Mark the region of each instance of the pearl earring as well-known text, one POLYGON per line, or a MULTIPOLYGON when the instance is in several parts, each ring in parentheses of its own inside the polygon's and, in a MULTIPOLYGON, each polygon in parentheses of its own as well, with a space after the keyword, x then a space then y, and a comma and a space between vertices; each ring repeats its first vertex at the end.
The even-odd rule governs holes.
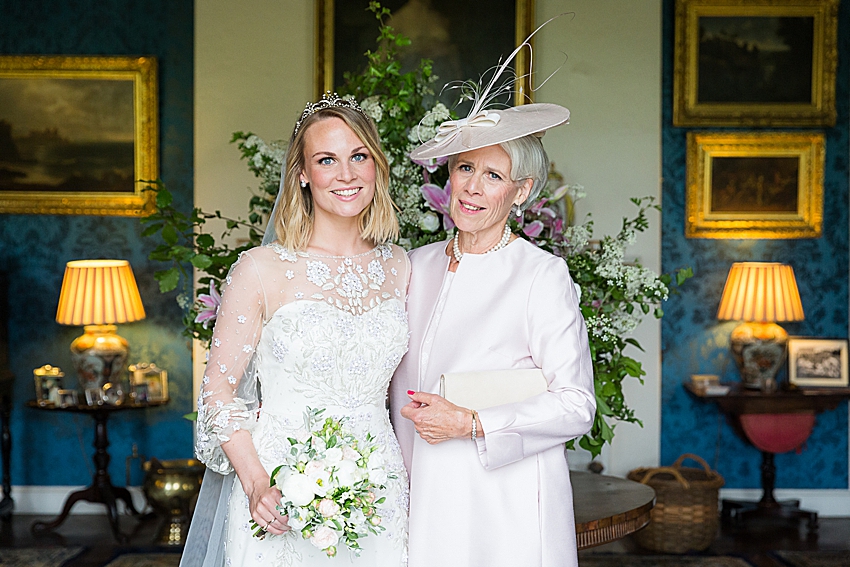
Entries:
POLYGON ((300 183, 301 188, 306 188, 307 184, 305 181, 301 180, 300 183))
POLYGON ((516 215, 517 217, 521 217, 523 215, 523 211, 520 209, 518 205, 517 204, 516 215))

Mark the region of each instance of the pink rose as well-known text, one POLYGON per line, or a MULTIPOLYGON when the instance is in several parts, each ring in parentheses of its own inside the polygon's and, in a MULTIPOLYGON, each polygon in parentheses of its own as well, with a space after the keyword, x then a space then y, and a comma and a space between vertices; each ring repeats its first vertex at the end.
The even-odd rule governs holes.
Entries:
POLYGON ((321 500, 318 505, 318 510, 321 515, 326 518, 335 516, 340 513, 340 508, 338 504, 332 500, 326 498, 321 500))
POLYGON ((323 550, 332 546, 334 546, 338 543, 339 537, 335 531, 325 526, 321 526, 315 530, 315 531, 310 539, 310 542, 319 549, 323 550))

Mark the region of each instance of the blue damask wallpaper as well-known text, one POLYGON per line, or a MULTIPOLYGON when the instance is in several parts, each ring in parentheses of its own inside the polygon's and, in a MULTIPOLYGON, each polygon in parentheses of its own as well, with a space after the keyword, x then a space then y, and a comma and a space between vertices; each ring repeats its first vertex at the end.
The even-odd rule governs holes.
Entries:
MULTIPOLYGON (((147 313, 145 321, 119 326, 118 332, 130 341, 130 362, 152 361, 169 371, 171 403, 161 409, 121 411, 109 420, 111 463, 109 470, 114 484, 124 485, 125 460, 135 442, 143 455, 165 459, 192 456, 192 427, 181 415, 192 410, 191 349, 181 332, 181 314, 172 294, 162 296, 152 275, 160 267, 147 259, 153 242, 141 236, 139 219, 82 216, 0 215, 0 266, 10 272, 11 295, 10 354, 12 369, 16 376, 12 417, 12 481, 14 485, 83 485, 91 482, 94 429, 89 416, 28 409, 23 404, 34 397, 32 369, 47 363, 60 366, 66 371, 66 381, 76 386, 68 348, 72 340, 83 332, 81 328, 60 326, 53 321, 66 261, 89 258, 119 258, 131 261, 147 313)), ((183 210, 191 209, 193 198, 193 82, 194 0, 77 0, 0 0, 0 54, 111 55, 154 55, 159 61, 160 175, 183 210)), ((137 460, 132 466, 132 484, 140 484, 142 476, 137 460)))
MULTIPOLYGON (((791 335, 838 337, 848 336, 848 139, 850 83, 850 2, 841 2, 839 18, 839 63, 836 90, 838 118, 836 127, 823 129, 827 140, 825 177, 824 236, 818 239, 784 240, 735 240, 689 239, 684 238, 686 135, 689 129, 672 127, 672 109, 674 0, 665 0, 663 22, 663 95, 662 154, 663 158, 662 269, 667 272, 690 264, 696 275, 667 303, 662 321, 662 414, 661 464, 670 464, 684 451, 699 454, 723 475, 729 488, 760 488, 760 452, 737 437, 714 405, 695 401, 682 387, 693 373, 719 374, 724 382, 740 380, 728 350, 729 334, 737 323, 716 321, 715 316, 728 268, 734 261, 778 261, 794 266, 806 317, 805 322, 783 325, 791 335)), ((848 426, 847 403, 838 409, 818 416, 815 430, 801 452, 776 455, 777 488, 848 488, 848 426)))

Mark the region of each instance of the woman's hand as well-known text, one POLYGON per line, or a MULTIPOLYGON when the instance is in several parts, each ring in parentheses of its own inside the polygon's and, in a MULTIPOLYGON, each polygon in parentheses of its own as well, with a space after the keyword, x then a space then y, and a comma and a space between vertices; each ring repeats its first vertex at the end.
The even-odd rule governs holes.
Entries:
POLYGON ((264 482, 258 481, 254 484, 248 494, 250 511, 252 519, 269 534, 280 535, 291 529, 287 522, 289 516, 282 515, 277 508, 280 504, 282 496, 278 488, 270 487, 268 479, 264 482))
MULTIPOLYGON (((417 432, 430 445, 457 438, 470 438, 472 429, 472 411, 455 405, 439 395, 422 392, 407 391, 412 401, 401 409, 401 415, 412 421, 417 432)), ((479 426, 477 435, 482 436, 483 432, 479 426)))

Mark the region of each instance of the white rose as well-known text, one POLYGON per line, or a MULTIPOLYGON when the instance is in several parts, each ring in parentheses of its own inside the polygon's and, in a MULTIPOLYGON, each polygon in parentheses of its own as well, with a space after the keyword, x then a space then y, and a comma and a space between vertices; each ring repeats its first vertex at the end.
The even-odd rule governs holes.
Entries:
POLYGON ((324 471, 324 464, 320 461, 309 461, 305 466, 304 470, 304 474, 314 479, 320 472, 324 471))
POLYGON ((324 452, 326 448, 325 441, 320 438, 316 436, 312 436, 312 447, 320 452, 324 452))
POLYGON ((300 443, 305 443, 309 439, 311 435, 309 431, 308 431, 303 428, 301 428, 296 431, 294 436, 296 440, 300 443))
POLYGON ((359 527, 363 526, 366 521, 365 515, 360 508, 354 508, 350 513, 349 520, 354 526, 359 527))
POLYGON ((307 524, 307 519, 306 515, 302 515, 300 508, 293 508, 291 512, 288 517, 287 523, 292 529, 292 530, 300 532, 307 524))
POLYGON ((340 508, 338 504, 332 500, 326 498, 321 500, 318 506, 318 510, 321 515, 327 518, 335 516, 340 513, 340 508))
POLYGON ((321 526, 315 530, 315 531, 309 541, 316 547, 320 549, 325 549, 329 547, 334 546, 338 543, 339 537, 337 533, 326 526, 321 526))
POLYGON ((419 219, 419 226, 423 231, 430 232, 434 232, 438 229, 440 225, 440 221, 436 214, 432 211, 428 211, 421 215, 419 219))
POLYGON ((388 479, 388 476, 385 470, 381 469, 370 469, 368 473, 368 477, 370 482, 376 485, 385 485, 388 479))
POLYGON ((337 447, 333 447, 326 450, 324 459, 327 464, 335 464, 339 462, 343 459, 343 451, 337 447))
POLYGON ((280 487, 284 500, 291 502, 294 506, 304 506, 310 503, 316 494, 314 489, 315 483, 307 475, 301 474, 292 474, 285 479, 280 487))
POLYGON ((368 467, 370 470, 373 469, 383 468, 385 464, 385 460, 383 454, 379 451, 375 451, 370 454, 368 461, 368 467))
POLYGON ((351 487, 363 478, 362 473, 354 461, 348 460, 344 460, 337 464, 335 474, 340 486, 351 487))
POLYGON ((342 452, 343 458, 348 460, 355 461, 359 460, 361 458, 361 454, 349 446, 346 446, 342 452))

